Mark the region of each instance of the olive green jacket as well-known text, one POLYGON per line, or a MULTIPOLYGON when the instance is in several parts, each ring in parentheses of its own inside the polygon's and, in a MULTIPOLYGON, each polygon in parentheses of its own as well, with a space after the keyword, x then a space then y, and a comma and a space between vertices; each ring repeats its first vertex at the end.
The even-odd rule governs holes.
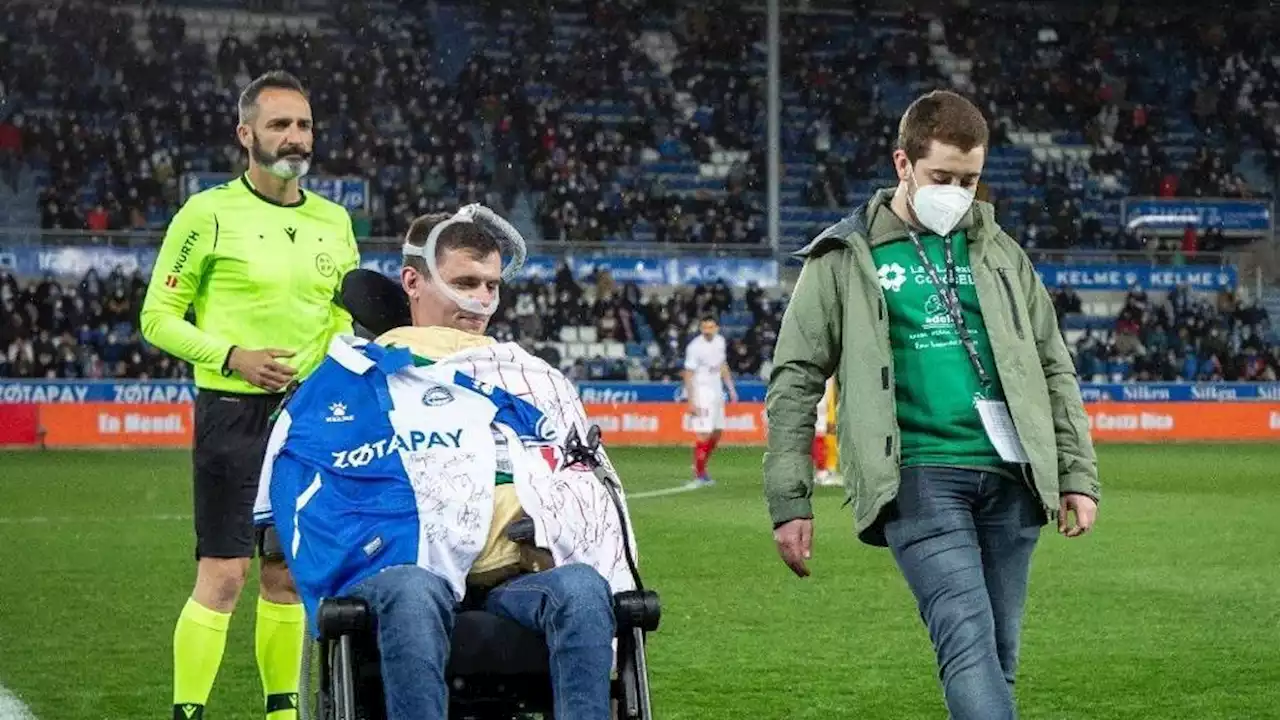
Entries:
MULTIPOLYGON (((810 456, 816 409, 828 377, 835 376, 838 384, 837 430, 841 470, 855 517, 855 531, 865 543, 884 546, 881 513, 896 497, 900 474, 900 434, 897 422, 893 363, 886 306, 871 248, 906 237, 906 226, 891 213, 892 190, 883 190, 846 219, 828 228, 798 254, 805 262, 782 321, 766 396, 768 445, 764 460, 764 487, 773 525, 812 515, 813 468, 810 456)), ((1058 326, 1054 304, 1025 253, 996 223, 992 205, 978 201, 960 225, 967 229, 971 265, 980 307, 1012 418, 1030 460, 1030 478, 1049 521, 1057 521, 1060 493, 1079 493, 1099 499, 1100 489, 1095 455, 1074 366, 1058 326)))

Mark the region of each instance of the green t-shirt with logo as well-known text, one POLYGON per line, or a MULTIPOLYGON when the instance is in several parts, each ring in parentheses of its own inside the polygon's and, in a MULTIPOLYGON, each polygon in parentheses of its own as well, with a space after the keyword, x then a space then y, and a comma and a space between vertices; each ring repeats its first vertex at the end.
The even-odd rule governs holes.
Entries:
MULTIPOLYGON (((982 396, 982 385, 962 343, 945 304, 920 261, 919 254, 909 238, 881 245, 872 250, 886 302, 890 323, 890 336, 895 369, 897 411, 901 434, 902 466, 936 465, 970 467, 1001 467, 1002 461, 985 432, 974 400, 977 395, 1001 402, 1004 398, 973 280, 965 232, 961 229, 951 236, 957 283, 963 316, 987 374, 993 384, 990 392, 982 396)), ((930 233, 919 238, 941 281, 946 282, 944 240, 930 233)))

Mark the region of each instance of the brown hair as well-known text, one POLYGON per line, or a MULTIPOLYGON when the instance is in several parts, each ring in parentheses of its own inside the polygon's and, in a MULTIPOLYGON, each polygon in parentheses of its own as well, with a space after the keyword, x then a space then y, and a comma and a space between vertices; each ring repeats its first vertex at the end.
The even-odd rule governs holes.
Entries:
POLYGON ((239 122, 247 124, 251 123, 256 116, 259 97, 264 90, 271 89, 292 90, 308 98, 308 94, 301 82, 296 76, 283 70, 274 70, 263 74, 248 84, 242 91, 238 101, 239 122))
POLYGON ((978 108, 966 98, 952 91, 936 90, 917 98, 908 108, 900 121, 897 147, 905 152, 910 163, 914 163, 927 154, 933 140, 956 147, 966 153, 979 146, 987 147, 989 139, 989 129, 987 121, 978 108))
MULTIPOLYGON (((437 241, 436 248, 437 261, 443 253, 449 250, 462 250, 479 261, 494 253, 501 252, 498 242, 477 224, 468 222, 451 225, 442 232, 437 241)), ((438 225, 450 219, 452 215, 448 213, 432 213, 417 217, 412 222, 406 234, 406 243, 418 247, 424 247, 432 230, 438 225)), ((424 274, 427 270, 424 259, 414 256, 405 257, 405 264, 424 274)))

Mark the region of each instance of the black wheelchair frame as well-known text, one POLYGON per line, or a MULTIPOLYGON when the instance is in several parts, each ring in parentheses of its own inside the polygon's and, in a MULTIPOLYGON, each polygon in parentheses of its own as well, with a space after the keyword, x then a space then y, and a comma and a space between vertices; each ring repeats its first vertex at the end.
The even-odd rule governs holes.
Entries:
MULTIPOLYGON (((515 720, 535 713, 553 719, 553 702, 545 639, 508 619, 480 610, 477 600, 468 598, 456 616, 446 680, 450 691, 449 720, 515 720)), ((376 635, 376 620, 363 600, 347 596, 322 600, 316 621, 319 637, 304 644, 299 720, 382 720, 386 718, 376 635), (310 684, 312 652, 315 644, 320 645, 316 716, 312 716, 310 684)), ((611 693, 616 720, 651 720, 653 716, 649 689, 646 652, 647 633, 657 630, 662 612, 657 592, 645 589, 634 561, 627 521, 617 489, 618 481, 603 467, 599 457, 600 429, 593 425, 584 442, 573 429, 564 446, 564 467, 580 464, 588 466, 609 492, 621 523, 626 556, 636 589, 614 594, 617 650, 611 693)), ((532 543, 532 527, 530 522, 508 532, 514 541, 532 543)))

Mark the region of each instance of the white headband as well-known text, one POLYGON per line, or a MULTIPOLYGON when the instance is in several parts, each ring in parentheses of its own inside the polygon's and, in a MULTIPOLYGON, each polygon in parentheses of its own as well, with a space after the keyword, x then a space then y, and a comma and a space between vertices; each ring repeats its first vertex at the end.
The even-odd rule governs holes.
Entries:
POLYGON ((500 256, 511 258, 503 267, 501 276, 504 282, 513 281, 523 267, 527 256, 527 247, 524 239, 515 227, 488 208, 478 204, 471 204, 461 208, 453 216, 433 227, 424 246, 416 246, 406 242, 402 249, 404 257, 418 257, 423 259, 431 279, 449 297, 465 311, 491 317, 498 308, 499 296, 496 291, 491 302, 487 304, 473 298, 465 297, 443 281, 437 268, 436 251, 438 241, 443 231, 452 225, 463 223, 474 223, 498 243, 500 256))

